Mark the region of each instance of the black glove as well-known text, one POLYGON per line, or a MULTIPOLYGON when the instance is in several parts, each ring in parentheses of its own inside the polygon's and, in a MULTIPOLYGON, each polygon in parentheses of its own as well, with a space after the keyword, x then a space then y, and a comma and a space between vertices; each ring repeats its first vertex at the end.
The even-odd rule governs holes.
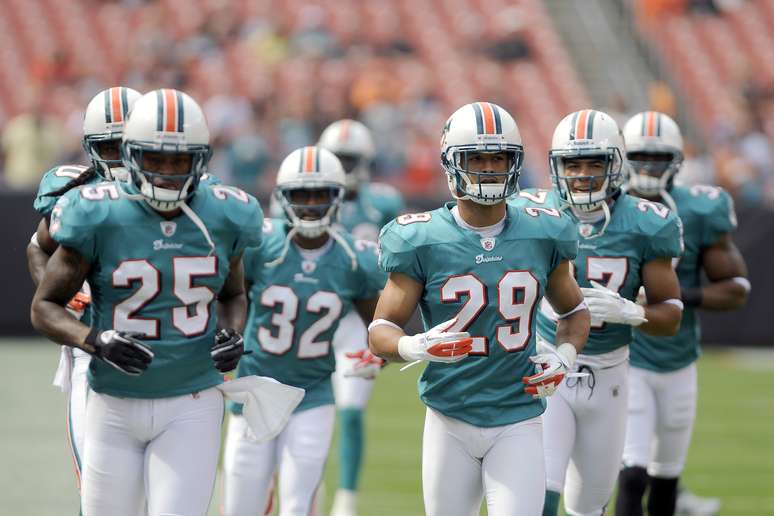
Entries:
POLYGON ((240 358, 244 353, 243 339, 240 333, 233 329, 229 328, 221 328, 216 331, 215 338, 215 343, 210 352, 216 367, 220 372, 225 373, 236 368, 240 358))
POLYGON ((92 355, 102 360, 127 375, 137 376, 146 370, 154 357, 152 350, 136 338, 139 334, 112 330, 100 331, 93 327, 84 342, 96 348, 92 355))

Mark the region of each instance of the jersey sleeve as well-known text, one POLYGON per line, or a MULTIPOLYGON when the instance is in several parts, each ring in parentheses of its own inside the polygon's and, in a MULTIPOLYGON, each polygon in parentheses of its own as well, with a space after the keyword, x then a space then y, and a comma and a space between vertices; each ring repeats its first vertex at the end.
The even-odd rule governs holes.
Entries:
POLYGON ((378 247, 376 243, 365 240, 355 240, 354 245, 358 263, 358 268, 361 274, 359 282, 362 288, 359 299, 376 297, 381 289, 383 289, 387 279, 387 274, 379 267, 378 260, 378 247))
POLYGON ((666 222, 662 225, 657 230, 650 238, 646 238, 646 244, 644 255, 644 260, 649 261, 660 258, 669 258, 680 257, 684 249, 683 236, 683 227, 681 221, 674 213, 670 211, 667 216, 666 222))
POLYGON ((398 272, 408 275, 420 283, 424 283, 424 273, 419 262, 416 248, 399 234, 399 225, 394 221, 388 224, 382 229, 379 239, 379 267, 387 273, 398 272))
POLYGON ((245 194, 248 198, 247 204, 237 199, 231 200, 230 205, 226 209, 234 227, 236 235, 232 249, 232 256, 238 255, 244 252, 245 249, 251 247, 259 247, 263 237, 263 223, 264 219, 262 210, 257 200, 251 195, 245 194))
POLYGON ((704 220, 702 243, 704 247, 709 246, 717 242, 719 238, 725 234, 733 232, 737 226, 737 220, 733 200, 729 194, 724 190, 720 190, 720 194, 713 204, 711 210, 704 220))
POLYGON ((34 209, 43 217, 49 217, 59 197, 50 195, 50 193, 60 189, 79 176, 86 168, 81 166, 58 166, 48 171, 41 180, 37 194, 33 202, 34 209))
POLYGON ((579 243, 577 226, 575 222, 569 215, 562 213, 560 220, 561 228, 555 242, 555 249, 552 257, 551 272, 563 261, 568 260, 573 261, 578 253, 578 247, 579 243))
POLYGON ((262 266, 261 259, 261 247, 247 247, 244 252, 243 257, 244 277, 246 283, 255 283, 259 275, 262 266))
POLYGON ((97 258, 97 236, 99 225, 105 218, 108 210, 105 201, 89 200, 81 196, 79 187, 68 192, 59 199, 51 211, 51 221, 49 227, 49 232, 52 238, 60 245, 74 249, 91 263, 97 258))

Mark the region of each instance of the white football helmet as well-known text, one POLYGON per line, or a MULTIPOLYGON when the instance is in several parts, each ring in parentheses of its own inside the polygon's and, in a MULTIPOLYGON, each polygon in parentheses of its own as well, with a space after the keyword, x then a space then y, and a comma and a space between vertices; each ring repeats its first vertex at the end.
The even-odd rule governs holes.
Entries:
POLYGON ((328 231, 335 219, 336 213, 343 199, 345 191, 345 172, 339 160, 332 152, 320 147, 308 146, 294 150, 284 159, 279 168, 274 195, 296 231, 306 238, 315 238, 328 231), (298 190, 317 190, 320 189, 329 189, 329 202, 317 205, 301 204, 293 204, 292 193, 298 190), (315 214, 315 218, 311 220, 304 215, 311 212, 315 214))
POLYGON ((479 204, 489 205, 499 203, 518 191, 518 180, 522 169, 523 159, 523 149, 521 135, 513 117, 500 106, 487 102, 475 102, 464 106, 455 111, 447 121, 444 127, 441 138, 441 164, 447 176, 448 185, 454 199, 469 199, 479 204), (497 173, 491 171, 473 172, 466 167, 469 153, 497 153, 505 152, 509 154, 509 167, 507 172, 497 173), (495 178, 505 180, 497 183, 480 183, 483 177, 488 179, 495 178))
POLYGON ((173 211, 194 194, 201 176, 205 173, 212 153, 209 143, 210 135, 202 109, 189 95, 175 89, 159 89, 143 95, 135 104, 125 125, 122 143, 122 159, 131 176, 132 181, 146 201, 157 211, 173 211), (143 156, 144 152, 158 152, 168 154, 187 154, 191 156, 191 168, 186 174, 174 175, 143 169, 143 156), (176 184, 174 188, 168 187, 170 183, 176 184))
POLYGON ((349 119, 343 119, 332 123, 323 131, 317 145, 334 153, 339 159, 345 172, 346 187, 348 191, 356 191, 361 183, 369 181, 370 169, 375 152, 374 142, 370 131, 365 125, 358 121, 349 119))
POLYGON ((679 127, 675 121, 666 114, 653 111, 646 111, 637 114, 627 121, 623 130, 628 160, 631 166, 628 182, 629 187, 646 196, 656 196, 670 189, 675 175, 679 170, 683 160, 683 140, 679 127))
POLYGON ((133 89, 119 86, 106 89, 100 92, 89 102, 84 116, 82 145, 98 174, 107 180, 117 179, 123 181, 128 180, 128 171, 123 166, 121 159, 103 159, 98 149, 106 142, 116 142, 120 144, 124 129, 126 119, 135 102, 141 97, 140 93, 133 89))
POLYGON ((610 198, 619 192, 623 183, 624 143, 620 130, 614 119, 604 112, 587 109, 568 114, 557 126, 553 135, 549 159, 554 186, 563 201, 574 208, 586 212, 598 210, 610 198), (571 186, 574 181, 591 181, 592 185, 600 181, 600 177, 584 176, 567 176, 565 172, 565 160, 574 158, 597 158, 605 160, 604 180, 598 188, 591 188, 587 191, 574 192, 571 186))

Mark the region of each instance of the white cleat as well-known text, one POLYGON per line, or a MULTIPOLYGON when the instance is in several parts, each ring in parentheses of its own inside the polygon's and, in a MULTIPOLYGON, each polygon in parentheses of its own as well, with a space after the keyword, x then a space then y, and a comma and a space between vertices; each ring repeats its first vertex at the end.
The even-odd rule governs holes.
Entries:
POLYGON ((675 512, 676 516, 713 516, 720 512, 721 502, 719 498, 707 498, 699 496, 685 489, 681 489, 678 493, 675 512))
POLYGON ((357 495, 355 491, 343 489, 338 489, 336 492, 330 516, 357 516, 356 507, 356 501, 357 495))

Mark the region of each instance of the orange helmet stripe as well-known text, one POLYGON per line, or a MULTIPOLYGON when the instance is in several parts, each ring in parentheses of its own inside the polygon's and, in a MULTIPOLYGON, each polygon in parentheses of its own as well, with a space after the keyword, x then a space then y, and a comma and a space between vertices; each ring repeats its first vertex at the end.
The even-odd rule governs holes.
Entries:
POLYGON ((495 125, 494 108, 487 102, 480 102, 479 104, 482 110, 484 125, 484 134, 495 134, 495 125))
POLYGON ((587 123, 590 112, 590 110, 584 110, 580 112, 577 120, 575 130, 575 139, 588 139, 587 130, 587 123))
POLYGON ((656 112, 652 111, 648 111, 646 115, 646 132, 645 136, 656 136, 656 112))
POLYGON ((112 122, 119 122, 123 121, 123 116, 121 102, 121 88, 115 87, 110 89, 111 101, 112 122))
POLYGON ((164 131, 169 132, 173 132, 177 131, 176 123, 177 121, 177 108, 176 97, 174 91, 169 89, 164 89, 163 92, 165 108, 165 120, 164 131))
POLYGON ((344 120, 341 124, 341 128, 339 134, 339 141, 342 142, 346 142, 348 139, 351 122, 350 120, 344 120))
POLYGON ((315 147, 304 147, 304 172, 310 173, 315 172, 315 157, 316 151, 315 147))

